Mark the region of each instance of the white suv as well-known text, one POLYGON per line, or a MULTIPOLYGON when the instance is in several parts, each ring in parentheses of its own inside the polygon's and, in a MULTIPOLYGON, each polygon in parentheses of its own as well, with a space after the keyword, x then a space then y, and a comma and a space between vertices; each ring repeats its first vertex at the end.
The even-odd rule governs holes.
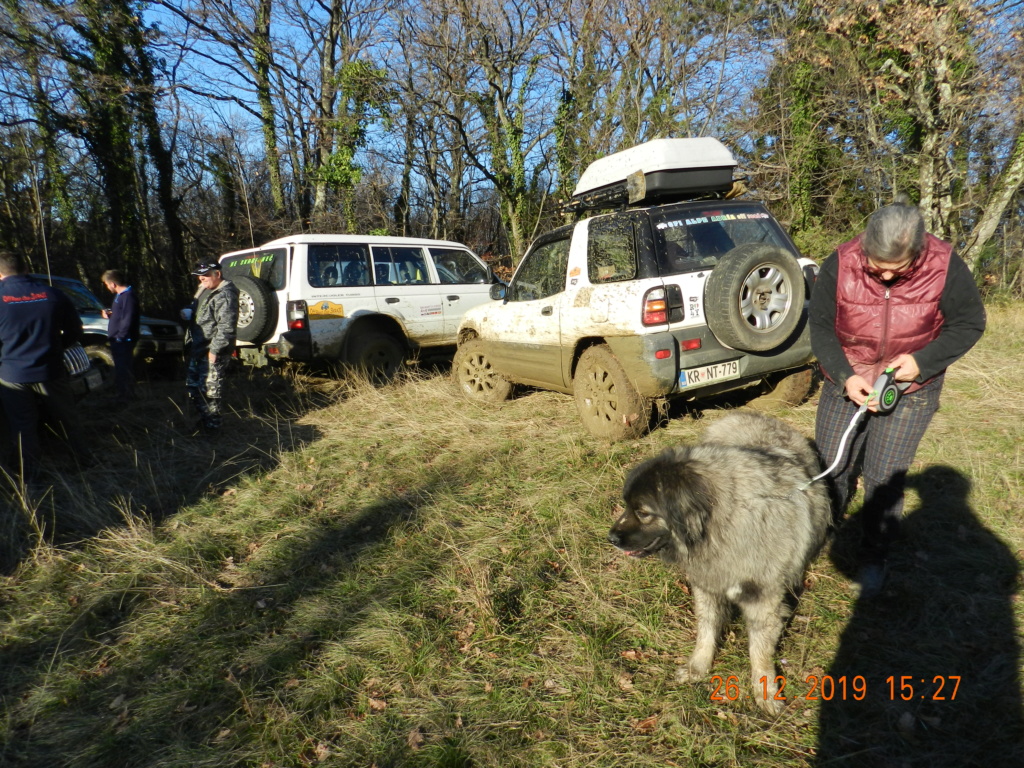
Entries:
POLYGON ((228 253, 220 258, 223 275, 238 286, 240 298, 238 329, 239 355, 244 363, 261 366, 273 361, 343 362, 365 370, 377 381, 390 379, 408 356, 421 349, 454 345, 463 312, 489 299, 489 288, 493 278, 491 270, 464 245, 447 241, 378 236, 307 234, 276 239, 258 248, 228 253))
POLYGON ((733 187, 731 153, 715 139, 662 139, 598 160, 585 172, 568 207, 577 212, 618 206, 616 212, 590 216, 541 236, 524 256, 508 286, 492 286, 493 302, 469 311, 462 320, 452 374, 466 397, 494 401, 509 397, 514 383, 574 394, 580 416, 590 433, 612 441, 642 434, 650 425, 653 402, 673 397, 694 398, 740 387, 776 392, 780 400, 794 405, 807 397, 813 382, 805 304, 818 267, 801 257, 781 226, 760 203, 726 199, 733 187))

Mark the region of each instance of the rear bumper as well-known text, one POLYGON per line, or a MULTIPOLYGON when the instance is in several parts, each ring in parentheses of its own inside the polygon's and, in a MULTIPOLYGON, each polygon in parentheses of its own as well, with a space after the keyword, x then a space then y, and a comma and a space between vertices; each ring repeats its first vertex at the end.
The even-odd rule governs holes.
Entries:
POLYGON ((256 367, 263 367, 274 361, 282 361, 309 362, 313 360, 312 340, 308 331, 289 331, 280 335, 277 340, 258 346, 238 346, 238 356, 244 364, 256 367))
POLYGON ((610 337, 605 340, 626 370, 640 394, 646 397, 686 396, 723 391, 753 383, 770 374, 806 366, 813 358, 810 342, 809 328, 805 318, 800 328, 784 345, 765 353, 754 353, 731 349, 721 345, 708 328, 669 331, 641 336, 610 337), (739 364, 739 377, 725 381, 712 381, 705 385, 678 386, 680 371, 734 360, 739 364), (682 342, 700 339, 700 349, 683 350, 682 342), (667 351, 671 354, 659 360, 655 353, 667 351))

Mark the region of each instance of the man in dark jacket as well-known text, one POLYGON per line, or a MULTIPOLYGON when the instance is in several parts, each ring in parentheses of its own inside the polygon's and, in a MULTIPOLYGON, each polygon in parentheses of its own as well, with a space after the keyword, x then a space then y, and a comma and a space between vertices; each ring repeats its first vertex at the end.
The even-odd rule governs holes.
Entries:
POLYGON ((134 350, 138 342, 140 330, 140 309, 137 295, 119 270, 106 270, 101 279, 106 289, 115 295, 110 310, 103 310, 103 316, 108 319, 108 340, 114 363, 114 383, 117 394, 123 399, 133 399, 135 395, 134 350))
POLYGON ((223 278, 219 263, 202 263, 191 273, 199 279, 199 288, 192 306, 190 322, 186 332, 186 347, 189 351, 186 387, 190 398, 201 415, 202 426, 208 430, 217 430, 222 424, 221 403, 224 377, 234 349, 239 306, 239 294, 236 286, 223 278))
POLYGON ((953 246, 926 232, 921 212, 914 206, 897 202, 873 213, 863 234, 840 246, 823 264, 812 295, 810 311, 811 344, 825 377, 816 417, 816 442, 827 467, 836 460, 843 434, 860 406, 867 402, 869 413, 861 420, 834 475, 834 492, 839 514, 843 514, 857 478, 858 459, 862 459, 864 502, 860 514, 862 525, 862 565, 858 577, 862 596, 878 593, 884 582, 888 545, 898 532, 903 509, 905 480, 919 444, 938 406, 946 368, 969 351, 984 332, 986 318, 981 299, 969 268, 953 251, 953 246), (871 393, 874 382, 886 368, 896 368, 895 378, 906 390, 893 412, 877 413, 877 397, 871 393))
POLYGON ((37 480, 40 451, 39 428, 39 406, 49 415, 49 422, 78 452, 82 450, 74 430, 73 401, 69 377, 63 361, 64 349, 81 340, 83 332, 82 322, 71 301, 60 291, 25 274, 25 265, 19 254, 0 250, 0 397, 8 421, 23 479, 28 484, 37 480))

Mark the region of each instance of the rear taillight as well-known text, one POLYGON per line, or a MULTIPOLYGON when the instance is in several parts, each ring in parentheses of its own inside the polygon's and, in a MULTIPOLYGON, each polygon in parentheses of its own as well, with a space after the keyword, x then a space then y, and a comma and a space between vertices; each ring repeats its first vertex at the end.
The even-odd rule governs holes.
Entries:
POLYGON ((289 330, 306 330, 308 327, 308 321, 307 306, 305 301, 300 300, 296 301, 289 301, 287 304, 287 322, 289 330))
POLYGON ((642 324, 646 326, 651 325, 668 324, 669 307, 664 287, 657 287, 649 290, 644 296, 642 314, 642 324))
POLYGON ((685 319, 683 298, 680 286, 672 284, 649 289, 644 296, 643 302, 642 321, 643 325, 655 325, 677 323, 685 319))
POLYGON ((646 326, 663 326, 669 322, 669 302, 664 288, 652 288, 643 296, 643 312, 641 316, 641 322, 646 326))

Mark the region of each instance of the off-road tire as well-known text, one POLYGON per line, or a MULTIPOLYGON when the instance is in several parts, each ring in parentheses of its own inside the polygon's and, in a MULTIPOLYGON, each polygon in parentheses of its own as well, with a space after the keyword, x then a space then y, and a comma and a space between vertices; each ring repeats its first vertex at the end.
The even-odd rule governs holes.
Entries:
POLYGON ((459 346, 454 356, 452 364, 452 377, 459 388, 467 398, 484 402, 495 403, 507 400, 512 394, 512 384, 493 369, 485 350, 485 343, 478 339, 470 339, 459 346))
POLYGON ((230 278, 239 291, 239 314, 237 326, 237 340, 259 344, 268 339, 276 327, 277 321, 277 296, 266 282, 249 276, 241 275, 230 278))
POLYGON ((111 351, 108 346, 102 345, 91 345, 84 348, 86 353, 89 358, 93 368, 97 369, 100 372, 104 388, 110 385, 114 382, 114 359, 111 351))
POLYGON ((394 336, 378 330, 367 330, 363 331, 356 329, 348 344, 346 359, 349 365, 367 378, 374 386, 382 386, 392 381, 400 371, 405 361, 407 350, 404 344, 394 336))
POLYGON ((792 254, 778 247, 765 244, 745 244, 735 248, 722 257, 709 276, 705 286, 705 313, 709 327, 720 342, 734 349, 752 352, 766 352, 781 346, 789 340, 797 329, 804 309, 805 291, 804 275, 798 262, 792 254))
POLYGON ((574 395, 579 415, 586 429, 594 436, 609 441, 615 441, 634 438, 642 435, 649 429, 651 416, 651 402, 639 394, 616 357, 606 345, 596 345, 585 350, 578 361, 573 382, 574 395))

